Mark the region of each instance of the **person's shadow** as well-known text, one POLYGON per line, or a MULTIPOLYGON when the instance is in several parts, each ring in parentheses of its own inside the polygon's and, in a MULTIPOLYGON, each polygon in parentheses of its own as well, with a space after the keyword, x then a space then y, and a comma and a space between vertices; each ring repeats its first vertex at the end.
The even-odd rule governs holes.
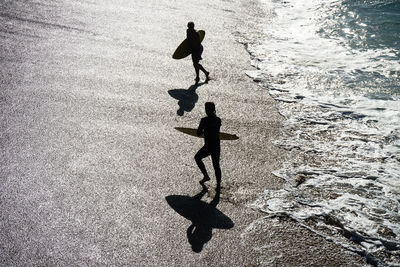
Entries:
POLYGON ((169 95, 174 98, 178 100, 179 110, 178 108, 177 113, 180 117, 184 115, 184 112, 188 112, 192 111, 196 104, 198 100, 198 96, 196 92, 196 89, 200 86, 204 84, 204 82, 202 83, 195 84, 186 89, 173 89, 168 91, 169 95))
POLYGON ((216 208, 219 201, 219 192, 210 204, 200 200, 207 191, 207 187, 203 185, 202 191, 198 194, 192 197, 179 195, 171 195, 166 197, 168 204, 179 214, 192 222, 187 231, 187 235, 188 241, 191 245, 193 251, 198 253, 202 251, 204 244, 211 240, 212 236, 212 228, 225 229, 231 229, 234 225, 233 221, 216 208))

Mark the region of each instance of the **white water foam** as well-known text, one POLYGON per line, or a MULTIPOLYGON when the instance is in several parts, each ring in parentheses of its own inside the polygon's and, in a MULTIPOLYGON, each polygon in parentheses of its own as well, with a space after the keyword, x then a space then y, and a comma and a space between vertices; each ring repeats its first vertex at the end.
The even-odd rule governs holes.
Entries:
MULTIPOLYGON (((341 1, 314 1, 300 0, 267 3, 274 6, 275 16, 272 24, 264 25, 264 39, 261 43, 248 44, 248 49, 253 58, 252 63, 258 70, 246 73, 266 88, 279 103, 279 110, 285 118, 283 139, 275 141, 277 145, 290 151, 288 161, 275 174, 287 181, 285 188, 279 191, 266 190, 252 206, 270 214, 284 214, 302 223, 314 231, 363 255, 373 264, 394 265, 400 264, 400 79, 399 49, 391 47, 354 49, 345 38, 337 34, 330 38, 325 34, 336 19, 329 15, 338 13, 341 1)), ((342 31, 351 36, 353 29, 349 28, 342 31)), ((349 14, 356 18, 358 14, 349 14)))

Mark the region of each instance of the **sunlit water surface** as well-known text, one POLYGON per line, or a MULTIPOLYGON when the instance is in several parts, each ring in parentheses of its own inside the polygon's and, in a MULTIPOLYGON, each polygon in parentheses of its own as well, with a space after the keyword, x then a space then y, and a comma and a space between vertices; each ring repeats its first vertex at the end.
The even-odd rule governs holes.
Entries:
POLYGON ((279 191, 265 191, 253 205, 266 213, 287 215, 310 229, 339 244, 366 257, 370 263, 381 265, 400 265, 400 47, 400 1, 334 0, 322 0, 270 1, 264 0, 264 4, 274 12, 272 23, 263 26, 263 40, 250 42, 248 49, 253 57, 253 65, 258 69, 247 73, 268 90, 278 102, 280 112, 286 119, 284 123, 284 136, 275 144, 290 151, 287 163, 274 173, 286 180, 285 188, 279 191))

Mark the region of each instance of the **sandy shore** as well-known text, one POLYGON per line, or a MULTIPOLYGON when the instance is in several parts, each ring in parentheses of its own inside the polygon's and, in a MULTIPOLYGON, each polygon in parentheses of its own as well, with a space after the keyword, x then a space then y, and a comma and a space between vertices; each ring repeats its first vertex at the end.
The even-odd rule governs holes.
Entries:
MULTIPOLYGON (((272 145, 272 141, 281 134, 281 119, 272 98, 244 74, 250 68, 250 58, 243 46, 237 42, 233 33, 253 26, 248 18, 261 14, 253 2, 218 0, 205 3, 191 0, 151 1, 105 1, 70 3, 66 1, 54 3, 44 1, 29 4, 19 1, 1 4, 6 15, 1 16, 2 80, 0 96, 2 122, 0 143, 2 148, 0 203, 0 265, 51 265, 71 266, 92 265, 171 266, 248 266, 253 265, 284 266, 353 266, 365 264, 361 258, 284 218, 268 218, 263 214, 248 207, 264 189, 280 189, 283 183, 270 172, 279 168, 285 157, 285 152, 272 145), (177 132, 174 127, 197 127, 207 101, 215 101, 218 115, 222 120, 222 131, 237 134, 240 140, 222 142, 222 198, 217 207, 235 226, 228 229, 209 229, 192 235, 205 241, 200 252, 193 252, 187 232, 192 223, 188 218, 199 216, 210 207, 198 201, 176 202, 175 209, 192 214, 185 217, 176 212, 166 200, 170 196, 194 196, 202 190, 198 182, 202 177, 192 157, 202 145, 202 140, 177 132), (189 58, 177 61, 171 58, 172 51, 185 37, 186 23, 193 19, 197 28, 206 30, 204 59, 203 64, 212 74, 213 80, 189 92, 194 80, 194 72, 189 58)), ((214 179, 202 200, 208 203, 213 199, 214 179)), ((208 225, 208 219, 200 219, 208 225)))

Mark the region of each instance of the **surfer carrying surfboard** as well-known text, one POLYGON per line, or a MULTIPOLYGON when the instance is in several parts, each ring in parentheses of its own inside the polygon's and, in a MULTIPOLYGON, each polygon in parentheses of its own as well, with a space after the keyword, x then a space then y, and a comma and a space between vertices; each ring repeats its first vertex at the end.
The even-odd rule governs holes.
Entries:
POLYGON ((190 21, 187 25, 188 28, 186 32, 187 34, 187 38, 191 52, 193 64, 195 70, 196 76, 195 81, 197 85, 200 79, 199 74, 200 69, 206 75, 206 79, 205 82, 206 84, 209 80, 209 74, 199 62, 202 58, 201 56, 203 51, 203 47, 201 44, 200 36, 198 32, 194 29, 194 23, 190 21))
POLYGON ((221 178, 220 159, 220 136, 219 136, 221 124, 221 119, 216 116, 215 104, 211 102, 207 102, 205 105, 205 110, 207 117, 202 118, 200 122, 199 126, 197 130, 197 136, 204 134, 204 138, 205 142, 204 146, 197 152, 194 158, 204 177, 200 182, 203 186, 204 182, 211 180, 208 174, 202 159, 206 157, 211 155, 213 165, 217 182, 217 186, 216 190, 218 195, 220 191, 221 178))

